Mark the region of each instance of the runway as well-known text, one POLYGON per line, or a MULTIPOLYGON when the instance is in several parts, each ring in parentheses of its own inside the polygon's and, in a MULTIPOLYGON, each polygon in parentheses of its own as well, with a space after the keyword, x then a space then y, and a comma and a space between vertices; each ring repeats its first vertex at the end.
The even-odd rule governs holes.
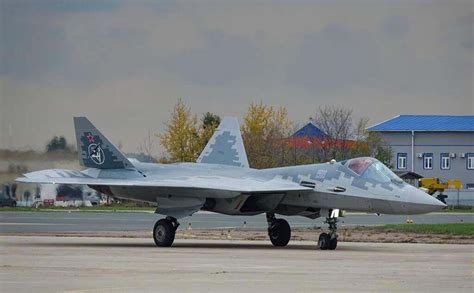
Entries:
POLYGON ((266 241, 221 241, 177 240, 172 248, 156 248, 150 239, 49 237, 0 236, 0 284, 2 292, 52 292, 56 291, 85 292, 95 291, 106 292, 121 292, 125 291, 142 292, 269 292, 350 291, 416 291, 473 292, 473 247, 469 245, 341 243, 335 251, 317 251, 313 242, 291 242, 287 248, 274 248, 266 241))
MULTIPOLYGON (((151 231, 155 222, 162 216, 151 213, 96 212, 0 212, 0 233, 42 233, 98 231, 151 231)), ((214 228, 263 228, 268 226, 264 215, 250 216, 229 216, 205 212, 195 214, 191 217, 180 219, 181 228, 186 228, 191 224, 193 228, 203 229, 214 228)), ((405 223, 407 216, 399 215, 350 214, 340 219, 339 226, 391 224, 405 223)), ((474 222, 474 213, 433 213, 431 214, 410 216, 414 223, 445 223, 474 222)), ((323 218, 313 220, 302 217, 282 217, 288 220, 292 228, 321 226, 325 227, 323 218)))

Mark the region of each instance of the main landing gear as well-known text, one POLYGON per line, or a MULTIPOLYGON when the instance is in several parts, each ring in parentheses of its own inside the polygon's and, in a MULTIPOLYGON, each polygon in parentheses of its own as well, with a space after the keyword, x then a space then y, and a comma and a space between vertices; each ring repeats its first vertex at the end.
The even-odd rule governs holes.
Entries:
POLYGON ((176 218, 170 217, 166 217, 165 219, 161 219, 158 221, 156 223, 153 230, 153 238, 156 245, 162 247, 167 247, 171 246, 175 238, 175 234, 179 224, 176 218))
POLYGON ((318 244, 319 249, 324 250, 332 250, 336 249, 337 245, 337 221, 338 221, 337 217, 329 216, 331 217, 327 217, 325 223, 329 224, 329 233, 321 233, 319 237, 318 244))
MULTIPOLYGON (((268 234, 271 241, 273 245, 278 247, 282 247, 287 245, 291 237, 291 229, 287 221, 283 219, 277 219, 273 213, 267 213, 266 215, 268 226, 268 234)), ((337 245, 337 223, 338 219, 337 217, 339 210, 331 212, 329 216, 327 217, 325 223, 329 224, 329 233, 321 233, 319 237, 318 244, 318 248, 322 250, 332 250, 336 249, 337 245)))
POLYGON ((283 219, 277 219, 273 213, 267 213, 266 215, 268 226, 268 234, 271 241, 274 246, 278 247, 282 247, 287 245, 291 237, 291 229, 287 221, 283 219))

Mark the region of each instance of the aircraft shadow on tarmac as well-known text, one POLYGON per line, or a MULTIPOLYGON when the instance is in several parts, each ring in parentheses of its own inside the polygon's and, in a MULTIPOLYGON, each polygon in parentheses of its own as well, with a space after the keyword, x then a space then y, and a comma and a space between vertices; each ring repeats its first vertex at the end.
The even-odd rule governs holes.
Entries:
MULTIPOLYGON (((190 242, 188 243, 174 243, 172 247, 156 247, 153 242, 147 243, 135 243, 125 242, 121 243, 93 242, 68 243, 62 242, 53 242, 47 243, 30 241, 32 242, 17 244, 15 245, 21 245, 39 247, 76 248, 83 248, 87 247, 94 248, 134 248, 141 249, 146 248, 158 250, 176 250, 193 248, 206 249, 240 249, 263 250, 309 250, 311 251, 318 250, 315 242, 314 245, 298 244, 294 245, 290 244, 285 247, 275 247, 270 244, 258 243, 214 243, 210 242, 202 243, 197 242, 195 243, 190 242)), ((353 245, 346 243, 337 247, 336 251, 383 251, 387 252, 389 248, 369 246, 353 245)))

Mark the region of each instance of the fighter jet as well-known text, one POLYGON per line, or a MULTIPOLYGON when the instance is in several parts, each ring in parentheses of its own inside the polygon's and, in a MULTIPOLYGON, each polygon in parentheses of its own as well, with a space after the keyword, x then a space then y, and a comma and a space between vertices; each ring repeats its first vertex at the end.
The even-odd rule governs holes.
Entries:
POLYGON ((291 236, 291 228, 286 220, 275 215, 301 216, 313 219, 325 217, 330 231, 319 234, 318 249, 332 250, 337 247, 337 221, 341 210, 391 214, 416 214, 433 212, 446 206, 442 202, 422 191, 404 182, 378 160, 368 157, 355 158, 345 161, 264 169, 254 169, 249 166, 237 118, 225 117, 195 163, 155 164, 128 158, 118 149, 85 117, 74 117, 74 123, 80 164, 88 169, 81 171, 54 169, 28 173, 15 180, 19 182, 86 185, 102 193, 118 198, 158 204, 155 213, 166 216, 154 224, 153 237, 156 246, 167 247, 172 245, 179 224, 178 219, 189 216, 201 210, 230 215, 254 215, 265 213, 268 224, 268 235, 273 246, 287 246, 291 236))

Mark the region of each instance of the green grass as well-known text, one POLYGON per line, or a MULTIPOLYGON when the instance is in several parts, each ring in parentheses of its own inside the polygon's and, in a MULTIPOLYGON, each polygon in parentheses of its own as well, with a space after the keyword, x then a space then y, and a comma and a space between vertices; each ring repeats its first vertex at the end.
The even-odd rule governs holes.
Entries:
POLYGON ((381 226, 374 227, 374 229, 381 231, 392 232, 411 232, 415 233, 438 234, 463 235, 474 235, 474 223, 448 223, 446 224, 389 224, 381 226))
POLYGON ((440 212, 450 212, 467 213, 474 213, 474 207, 470 206, 451 206, 443 208, 440 212))

